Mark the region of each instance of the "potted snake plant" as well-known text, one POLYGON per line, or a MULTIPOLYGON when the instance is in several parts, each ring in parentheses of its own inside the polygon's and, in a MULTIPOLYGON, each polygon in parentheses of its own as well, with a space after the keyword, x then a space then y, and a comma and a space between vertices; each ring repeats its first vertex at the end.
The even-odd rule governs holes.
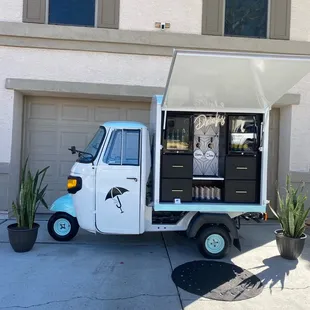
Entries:
POLYGON ((26 252, 31 250, 36 242, 38 231, 40 225, 35 222, 35 216, 40 202, 44 207, 48 208, 47 204, 44 198, 47 187, 47 185, 42 188, 42 183, 44 179, 46 172, 49 167, 39 170, 33 175, 30 170, 27 170, 28 157, 22 171, 18 195, 16 201, 12 203, 12 208, 16 219, 16 223, 12 224, 7 227, 8 229, 9 240, 12 247, 15 252, 26 252))
POLYGON ((308 198, 303 194, 304 184, 302 181, 297 188, 292 187, 290 176, 287 176, 286 181, 285 194, 282 198, 278 190, 279 206, 278 211, 269 206, 271 210, 279 221, 281 228, 275 231, 277 247, 281 256, 286 259, 292 260, 296 260, 302 253, 307 235, 305 234, 306 224, 306 220, 309 213, 309 208, 305 208, 305 204, 308 198))

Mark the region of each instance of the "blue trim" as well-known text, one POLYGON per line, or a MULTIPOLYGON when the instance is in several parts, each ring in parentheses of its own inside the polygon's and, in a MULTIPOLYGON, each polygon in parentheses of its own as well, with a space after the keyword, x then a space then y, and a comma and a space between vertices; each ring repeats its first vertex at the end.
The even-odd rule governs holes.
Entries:
POLYGON ((103 126, 112 128, 129 129, 137 129, 146 128, 146 127, 143 123, 131 121, 110 121, 103 123, 103 126))
POLYGON ((183 203, 179 204, 167 203, 160 203, 154 205, 154 211, 180 211, 211 212, 240 212, 244 213, 249 212, 258 212, 262 213, 266 212, 266 206, 257 204, 244 204, 222 203, 183 203))
POLYGON ((76 214, 73 203, 72 196, 71 194, 67 194, 67 195, 62 196, 53 202, 53 203, 50 208, 51 211, 56 212, 64 212, 74 217, 76 217, 76 214))
POLYGON ((208 237, 205 241, 205 246, 208 251, 213 254, 217 254, 221 252, 224 249, 225 245, 225 241, 223 237, 221 235, 217 234, 213 234, 209 236, 208 237))
POLYGON ((162 105, 163 99, 163 95, 155 95, 154 97, 156 98, 157 104, 158 105, 162 105))
POLYGON ((63 218, 58 218, 60 219, 56 220, 53 226, 54 231, 57 235, 62 236, 66 236, 70 233, 71 229, 71 225, 69 221, 68 220, 63 218))

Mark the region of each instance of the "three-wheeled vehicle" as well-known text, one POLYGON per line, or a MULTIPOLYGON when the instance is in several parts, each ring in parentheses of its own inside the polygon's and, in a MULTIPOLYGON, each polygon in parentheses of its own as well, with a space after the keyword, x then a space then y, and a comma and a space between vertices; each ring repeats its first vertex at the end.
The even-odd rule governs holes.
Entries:
POLYGON ((250 216, 260 219, 265 219, 267 204, 267 176, 269 113, 272 106, 310 71, 310 60, 305 57, 274 55, 175 50, 164 95, 153 96, 150 112, 150 124, 146 125, 138 122, 112 121, 102 124, 85 150, 69 149, 74 153, 78 153, 78 157, 71 170, 67 183, 68 194, 56 200, 50 208, 54 213, 48 223, 48 231, 53 238, 60 241, 67 241, 75 237, 80 227, 92 233, 113 234, 142 234, 146 232, 179 231, 196 240, 200 251, 206 257, 215 259, 225 257, 232 245, 241 250, 238 233, 241 216, 250 216))

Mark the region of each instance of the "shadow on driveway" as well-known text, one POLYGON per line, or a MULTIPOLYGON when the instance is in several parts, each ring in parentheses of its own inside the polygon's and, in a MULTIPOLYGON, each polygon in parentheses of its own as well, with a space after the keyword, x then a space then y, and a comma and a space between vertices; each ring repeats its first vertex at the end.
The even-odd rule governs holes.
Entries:
MULTIPOLYGON (((296 269, 297 265, 298 265, 298 261, 288 261, 284 260, 279 256, 275 256, 263 260, 263 265, 247 269, 250 270, 265 268, 267 268, 255 275, 262 281, 264 287, 269 283, 270 294, 272 292, 272 288, 279 283, 283 291, 284 288, 285 278, 290 275, 291 271, 296 269)), ((246 279, 249 280, 251 279, 246 279)))

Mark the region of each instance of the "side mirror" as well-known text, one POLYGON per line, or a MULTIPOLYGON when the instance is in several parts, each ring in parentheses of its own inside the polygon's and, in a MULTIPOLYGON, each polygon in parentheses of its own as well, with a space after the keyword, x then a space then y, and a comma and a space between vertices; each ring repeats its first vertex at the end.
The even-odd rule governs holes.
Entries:
POLYGON ((74 146, 70 146, 72 147, 67 150, 70 150, 72 154, 76 154, 76 147, 74 146))

